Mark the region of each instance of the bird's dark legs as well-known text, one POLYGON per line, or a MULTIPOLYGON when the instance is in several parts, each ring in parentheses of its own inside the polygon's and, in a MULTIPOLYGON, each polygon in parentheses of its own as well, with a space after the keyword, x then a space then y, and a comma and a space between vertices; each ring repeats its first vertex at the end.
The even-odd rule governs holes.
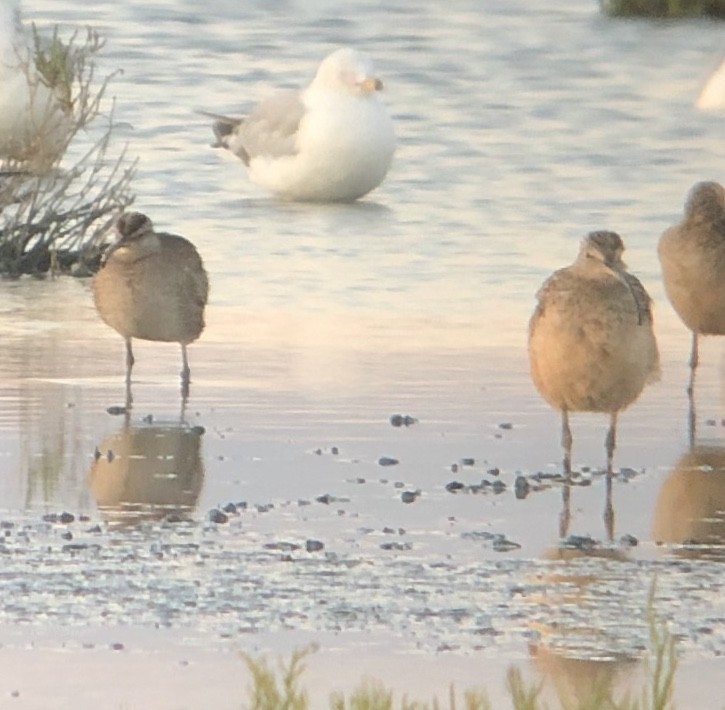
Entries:
POLYGON ((694 392, 695 392, 695 377, 696 371, 699 361, 698 334, 693 331, 692 338, 692 346, 689 364, 690 366, 690 377, 687 389, 688 401, 689 408, 688 413, 688 429, 690 446, 694 445, 696 434, 696 412, 694 392))
POLYGON ((125 338, 126 348, 126 408, 130 410, 133 400, 131 390, 131 374, 135 360, 133 355, 131 338, 125 338))
POLYGON ((181 345, 182 355, 181 387, 182 400, 186 400, 189 396, 190 374, 190 366, 189 368, 186 344, 182 343, 181 345))
POLYGON ((562 409, 562 430, 561 443, 564 450, 564 459, 563 463, 565 480, 562 489, 562 511, 560 517, 559 533, 562 540, 568 533, 571 517, 570 507, 571 487, 571 453, 573 440, 569 423, 568 412, 562 409))
POLYGON ((573 438, 572 437, 567 410, 562 410, 562 433, 561 444, 564 450, 564 459, 563 463, 565 476, 569 477, 571 474, 571 454, 573 438))
POLYGON ((610 542, 613 538, 614 524, 614 511, 612 501, 613 458, 616 445, 616 435, 618 412, 612 412, 610 416, 610 426, 606 438, 607 469, 606 474, 606 498, 604 516, 604 522, 610 542))

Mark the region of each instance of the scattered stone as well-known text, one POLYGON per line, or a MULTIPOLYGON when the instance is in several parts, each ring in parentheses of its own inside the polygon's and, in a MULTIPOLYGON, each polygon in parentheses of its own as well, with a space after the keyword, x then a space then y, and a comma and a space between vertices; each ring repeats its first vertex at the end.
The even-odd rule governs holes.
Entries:
POLYGON ((339 450, 337 446, 333 446, 330 451, 332 455, 337 455, 339 454, 339 450))
POLYGON ((69 541, 73 539, 73 535, 71 531, 70 530, 66 530, 61 534, 61 538, 69 541))
POLYGON ((328 505, 334 501, 334 497, 329 494, 324 494, 320 496, 319 496, 315 499, 316 501, 326 505, 328 505))
POLYGON ((396 481, 393 483, 393 487, 397 489, 400 489, 405 487, 405 483, 401 481, 396 481))
POLYGON ((153 422, 153 414, 149 413, 142 418, 142 421, 147 424, 152 424, 153 422))
POLYGON ((387 551, 404 551, 412 549, 412 545, 410 543, 394 542, 389 542, 380 544, 380 548, 387 551))
POLYGON ((109 415, 116 416, 123 415, 127 413, 127 408, 124 406, 117 406, 109 406, 106 411, 109 415))
POLYGON ((111 644, 111 650, 117 651, 121 651, 125 649, 124 644, 120 642, 115 642, 111 644))
POLYGON ((416 491, 405 491, 401 494, 401 498, 402 502, 408 504, 413 503, 420 495, 422 491, 418 490, 416 491))
POLYGON ((468 466, 470 467, 475 465, 475 460, 476 459, 468 457, 470 458, 462 458, 460 462, 462 466, 468 466))
POLYGON ((499 552, 505 552, 521 548, 521 545, 515 542, 509 540, 502 534, 496 536, 492 544, 492 550, 499 552))
POLYGON ((316 552, 320 551, 324 549, 324 545, 321 541, 312 539, 308 539, 305 544, 305 548, 308 553, 316 552))
POLYGON ((411 426, 416 423, 418 420, 408 415, 395 414, 390 417, 390 422, 392 426, 397 428, 402 427, 407 427, 411 426))
POLYGON ((395 534, 396 532, 396 530, 390 527, 387 526, 382 529, 383 534, 395 534))
POLYGON ((634 469, 628 467, 624 467, 619 469, 619 476, 623 481, 627 481, 639 475, 639 472, 634 469))
POLYGON ((227 514, 221 510, 217 508, 209 510, 207 518, 211 522, 217 524, 224 524, 228 522, 229 518, 227 514))
POLYGON ((491 487, 492 491, 496 494, 500 494, 506 490, 506 484, 499 479, 497 479, 491 483, 491 487))
POLYGON ((98 447, 95 447, 94 454, 94 458, 97 462, 102 456, 102 455, 98 447))
POLYGON ((708 419, 705 421, 705 425, 708 426, 713 427, 717 426, 717 424, 716 420, 712 419, 708 419))
POLYGON ((451 467, 451 471, 454 473, 458 472, 459 468, 459 467, 457 463, 452 463, 450 469, 451 467))
POLYGON ((265 504, 255 504, 255 508, 258 513, 265 513, 269 512, 274 509, 274 504, 270 503, 265 504))
POLYGON ((486 471, 487 475, 498 477, 500 474, 500 469, 497 467, 493 467, 495 468, 491 468, 486 471))
POLYGON ((74 522, 75 518, 73 515, 67 512, 59 513, 50 513, 43 515, 42 519, 44 522, 53 523, 68 524, 74 522))
POLYGON ((321 456, 323 452, 322 453, 322 449, 318 448, 314 450, 313 453, 319 456, 321 456))
POLYGON ((638 546, 638 539, 634 535, 630 534, 623 534, 619 539, 619 544, 624 547, 628 547, 629 548, 638 546))
POLYGON ((522 475, 518 475, 515 480, 514 487, 515 497, 520 500, 525 499, 530 491, 530 485, 526 477, 522 475))
POLYGON ((561 541, 560 546, 565 549, 580 550, 580 551, 589 552, 597 548, 598 542, 588 535, 583 536, 579 535, 569 535, 565 540, 561 541))
POLYGON ((384 456, 379 458, 378 463, 379 465, 384 467, 389 466, 397 465, 399 462, 399 460, 391 457, 384 456))
POLYGON ((509 422, 503 422, 498 424, 498 428, 504 430, 509 430, 513 429, 513 424, 509 422))
POLYGON ((107 460, 110 464, 114 459, 115 457, 113 452, 109 449, 107 452, 106 457, 107 460))
POLYGON ((229 502, 223 506, 222 511, 225 513, 232 515, 237 515, 238 511, 237 506, 233 502, 229 502))
POLYGON ((465 484, 459 481, 452 481, 445 485, 446 490, 452 493, 455 493, 465 488, 465 484))

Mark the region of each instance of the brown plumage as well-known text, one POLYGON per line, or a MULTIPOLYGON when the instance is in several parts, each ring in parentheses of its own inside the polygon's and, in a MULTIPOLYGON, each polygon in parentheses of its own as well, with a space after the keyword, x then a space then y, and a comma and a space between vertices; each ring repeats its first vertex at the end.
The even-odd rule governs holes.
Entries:
POLYGON ((684 217, 680 222, 664 232, 660 239, 658 253, 662 268, 665 291, 675 310, 692 333, 690 395, 694 386, 694 377, 699 358, 698 335, 724 335, 725 329, 725 188, 717 182, 699 182, 691 189, 685 206, 684 217))
POLYGON ((151 221, 146 215, 136 212, 121 214, 116 223, 118 239, 106 252, 101 268, 93 280, 93 292, 96 307, 102 319, 125 339, 127 354, 126 379, 129 384, 134 360, 131 342, 133 338, 180 343, 182 351, 182 392, 187 396, 190 377, 186 346, 198 338, 204 327, 204 310, 208 296, 208 280, 201 258, 192 243, 177 235, 155 232, 151 221))
POLYGON ((654 333, 650 298, 639 280, 627 272, 621 257, 624 247, 621 237, 614 232, 598 231, 589 234, 583 241, 579 255, 572 265, 557 271, 545 282, 537 294, 538 304, 530 321, 529 350, 531 373, 534 384, 547 402, 562 413, 562 444, 565 450, 565 470, 570 472, 572 440, 568 416, 569 411, 601 412, 610 414, 610 426, 606 444, 607 466, 610 471, 616 438, 617 414, 637 399, 646 383, 659 376, 659 357, 654 333))

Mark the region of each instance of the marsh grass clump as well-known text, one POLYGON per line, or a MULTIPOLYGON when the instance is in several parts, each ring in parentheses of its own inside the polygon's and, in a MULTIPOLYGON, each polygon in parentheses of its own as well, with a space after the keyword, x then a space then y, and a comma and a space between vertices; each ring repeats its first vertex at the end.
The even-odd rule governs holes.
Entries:
MULTIPOLYGON (((678 662, 675 641, 665 622, 659 619, 654 612, 654 582, 650 590, 648 609, 649 633, 649 653, 645 661, 646 683, 638 693, 616 698, 611 676, 604 674, 594 681, 586 697, 568 700, 564 697, 557 706, 551 705, 541 698, 544 682, 528 684, 524 679, 520 669, 512 667, 507 672, 507 690, 513 710, 675 710, 673 699, 674 683, 678 662)), ((241 706, 247 710, 309 710, 308 695, 300 686, 305 658, 315 651, 317 647, 311 646, 293 653, 287 665, 280 661, 278 672, 265 661, 243 654, 243 658, 250 672, 252 684, 249 693, 249 702, 241 706)), ((492 710, 493 706, 484 688, 469 689, 460 694, 451 685, 445 702, 434 698, 430 701, 409 700, 406 695, 397 700, 394 692, 375 680, 365 679, 348 695, 335 691, 330 697, 329 710, 492 710)))
POLYGON ((725 0, 599 0, 601 8, 607 15, 625 17, 680 18, 695 18, 699 17, 725 19, 725 0))
POLYGON ((114 127, 113 114, 101 115, 101 104, 113 74, 96 82, 96 61, 104 43, 96 31, 89 29, 81 38, 77 32, 67 41, 61 40, 56 27, 50 39, 43 38, 33 24, 29 53, 18 53, 19 68, 26 74, 28 103, 24 131, 6 143, 0 157, 0 274, 8 276, 64 271, 86 275, 97 268, 102 250, 101 242, 115 216, 132 202, 131 181, 135 171, 135 161, 129 161, 124 148, 114 157, 109 154, 114 127))

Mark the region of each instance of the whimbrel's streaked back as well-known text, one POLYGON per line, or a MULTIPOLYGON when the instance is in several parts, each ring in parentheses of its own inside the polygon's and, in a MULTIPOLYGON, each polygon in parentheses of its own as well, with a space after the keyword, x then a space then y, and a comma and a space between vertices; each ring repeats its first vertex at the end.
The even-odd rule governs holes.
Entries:
POLYGON ((569 412, 601 412, 610 414, 610 426, 607 438, 607 468, 610 473, 616 438, 617 414, 636 400, 647 382, 659 375, 659 356, 654 334, 650 298, 639 280, 628 272, 621 258, 624 246, 620 236, 614 232, 598 231, 589 234, 583 241, 579 255, 572 265, 555 272, 543 285, 537 294, 538 304, 530 321, 529 350, 531 373, 534 384, 547 402, 562 413, 562 444, 565 450, 565 472, 570 473, 572 438, 569 423, 569 412))
POLYGON ((125 339, 127 355, 126 379, 129 384, 134 360, 131 342, 133 338, 180 343, 182 351, 182 392, 187 396, 190 377, 186 346, 198 338, 204 327, 204 310, 208 295, 208 280, 200 256, 191 242, 177 235, 155 232, 149 217, 137 212, 130 212, 120 216, 116 224, 118 239, 107 251, 103 264, 93 281, 93 290, 96 307, 102 319, 125 339))
POLYGON ((680 222, 664 232, 660 239, 658 251, 666 293, 675 310, 685 324, 692 332, 692 345, 690 361, 691 372, 689 395, 693 395, 695 371, 699 362, 698 335, 725 335, 725 189, 719 182, 699 182, 691 189, 685 205, 684 216, 680 222))

